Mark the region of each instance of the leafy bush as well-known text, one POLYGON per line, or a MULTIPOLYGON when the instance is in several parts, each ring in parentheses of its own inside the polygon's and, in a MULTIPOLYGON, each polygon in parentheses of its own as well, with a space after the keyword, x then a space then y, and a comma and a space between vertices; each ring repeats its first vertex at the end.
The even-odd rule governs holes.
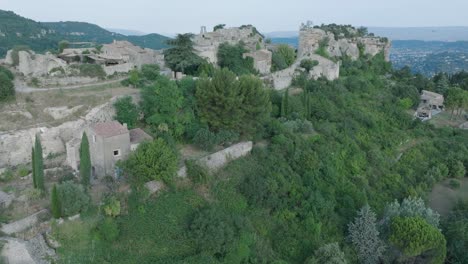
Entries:
POLYGON ((451 179, 449 182, 449 184, 450 188, 455 189, 459 189, 461 185, 460 181, 455 179, 451 179))
POLYGON ((272 52, 272 69, 273 71, 277 71, 285 69, 292 65, 296 59, 296 57, 295 50, 288 45, 284 44, 278 46, 276 50, 272 52))
POLYGON ((121 209, 121 204, 119 200, 114 196, 109 196, 104 199, 102 208, 103 208, 105 215, 108 216, 114 217, 120 215, 121 209))
POLYGON ((256 73, 256 70, 254 68, 254 63, 253 58, 249 57, 245 57, 243 56, 247 51, 243 43, 235 44, 237 45, 232 45, 228 43, 224 43, 219 46, 217 57, 218 59, 218 65, 222 68, 227 68, 233 72, 238 76, 246 74, 256 73))
POLYGON ((61 183, 57 187, 57 189, 62 211, 62 216, 72 216, 78 213, 85 211, 88 207, 90 202, 90 198, 82 186, 69 181, 61 183))
POLYGON ((304 68, 306 71, 307 72, 311 72, 309 71, 315 67, 315 66, 319 65, 319 62, 316 60, 307 59, 303 59, 300 64, 300 67, 304 68))
POLYGON ((97 228, 98 228, 99 233, 104 240, 108 242, 112 242, 115 241, 118 237, 120 232, 118 224, 117 224, 113 218, 106 217, 98 226, 97 228))
POLYGON ((194 144, 198 147, 204 150, 209 151, 213 149, 217 142, 216 134, 212 132, 207 128, 203 128, 199 130, 198 130, 193 139, 194 144))
POLYGON ((194 160, 186 160, 185 163, 187 170, 187 174, 188 176, 194 183, 201 184, 207 183, 209 176, 209 174, 208 169, 194 160))
POLYGON ((127 161, 123 164, 126 171, 130 176, 133 183, 139 185, 152 180, 161 180, 167 183, 171 182, 177 170, 178 159, 173 149, 162 139, 158 138, 152 142, 147 142, 141 143, 135 152, 131 153, 127 161))
POLYGON ((146 64, 141 67, 141 73, 143 78, 150 81, 154 81, 158 79, 160 75, 160 68, 158 65, 154 64, 146 64))
POLYGON ((2 71, 0 71, 0 102, 3 101, 10 100, 8 99, 14 98, 15 94, 15 90, 14 85, 8 74, 2 71))

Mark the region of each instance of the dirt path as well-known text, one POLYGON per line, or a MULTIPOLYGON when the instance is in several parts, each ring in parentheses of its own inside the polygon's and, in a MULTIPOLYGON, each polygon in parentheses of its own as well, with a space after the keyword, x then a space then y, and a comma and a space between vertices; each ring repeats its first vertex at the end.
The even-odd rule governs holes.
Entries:
POLYGON ((122 81, 123 80, 127 78, 125 77, 117 79, 95 83, 83 84, 67 86, 60 87, 46 88, 37 88, 28 86, 25 84, 19 81, 15 81, 15 88, 16 92, 23 93, 27 93, 45 91, 62 90, 66 90, 82 88, 87 87, 98 86, 117 83, 122 81))

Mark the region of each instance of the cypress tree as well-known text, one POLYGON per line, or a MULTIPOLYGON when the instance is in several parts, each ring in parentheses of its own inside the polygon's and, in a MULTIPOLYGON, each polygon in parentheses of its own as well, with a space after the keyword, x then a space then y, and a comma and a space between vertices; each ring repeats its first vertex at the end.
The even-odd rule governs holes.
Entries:
POLYGON ((34 148, 33 146, 31 150, 32 164, 32 171, 33 187, 36 188, 37 188, 36 177, 35 161, 35 157, 34 148))
POLYGON ((51 209, 53 217, 57 219, 61 217, 61 206, 60 201, 59 199, 56 185, 54 185, 52 190, 51 197, 51 209))
POLYGON ((288 107, 289 101, 289 88, 288 88, 285 93, 283 97, 283 99, 281 105, 281 116, 284 117, 288 115, 288 111, 289 105, 288 107))
POLYGON ((43 155, 41 143, 40 139, 38 135, 36 135, 35 142, 35 146, 33 150, 33 160, 34 166, 33 170, 35 175, 34 178, 35 184, 37 189, 39 189, 43 191, 45 190, 44 179, 44 170, 43 155))
POLYGON ((83 134, 81 143, 80 148, 80 167, 79 169, 81 178, 81 182, 83 186, 88 187, 90 183, 91 171, 91 162, 89 148, 89 143, 88 138, 85 132, 83 134))

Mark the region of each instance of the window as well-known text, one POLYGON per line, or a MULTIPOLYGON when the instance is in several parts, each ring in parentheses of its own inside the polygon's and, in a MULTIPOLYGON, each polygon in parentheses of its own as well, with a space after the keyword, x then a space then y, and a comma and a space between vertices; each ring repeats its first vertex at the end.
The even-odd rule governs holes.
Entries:
POLYGON ((119 150, 114 150, 113 153, 114 156, 120 156, 120 150, 118 149, 119 150))

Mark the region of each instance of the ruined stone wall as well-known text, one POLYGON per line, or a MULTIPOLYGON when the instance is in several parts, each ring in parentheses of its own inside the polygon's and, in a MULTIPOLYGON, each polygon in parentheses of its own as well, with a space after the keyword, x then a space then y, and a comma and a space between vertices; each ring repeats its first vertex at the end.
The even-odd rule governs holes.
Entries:
MULTIPOLYGON (((45 55, 37 54, 32 51, 18 51, 19 63, 17 67, 16 65, 17 70, 26 76, 38 77, 43 75, 47 75, 53 68, 61 67, 65 67, 67 66, 66 62, 56 57, 50 53, 46 53, 45 55)), ((11 58, 11 53, 7 61, 13 62, 11 58)))
POLYGON ((31 149, 34 143, 35 135, 38 134, 41 136, 41 141, 43 148, 43 152, 44 158, 51 154, 66 153, 65 143, 75 138, 81 138, 84 129, 89 123, 111 121, 115 115, 115 110, 112 103, 118 98, 116 96, 107 103, 92 109, 84 118, 74 121, 66 122, 59 126, 55 127, 41 127, 0 133, 0 168, 15 166, 22 164, 27 164, 31 162, 31 149))
POLYGON ((266 74, 270 73, 272 64, 272 52, 269 51, 265 49, 261 49, 263 50, 258 50, 244 54, 244 57, 249 57, 253 58, 254 62, 254 68, 259 71, 260 74, 266 74))
MULTIPOLYGON (((253 147, 253 142, 249 141, 247 142, 241 142, 231 146, 227 148, 204 157, 198 160, 199 163, 204 166, 211 171, 214 172, 220 169, 226 165, 231 161, 242 157, 250 153, 253 147)), ((187 169, 184 165, 177 173, 179 177, 187 177, 187 169)))
POLYGON ((320 42, 325 39, 328 39, 327 53, 332 57, 340 57, 344 55, 350 56, 353 60, 359 58, 359 51, 358 44, 360 43, 364 45, 366 54, 373 56, 383 51, 386 59, 389 60, 389 56, 391 44, 378 37, 373 37, 343 38, 336 40, 334 34, 325 31, 321 29, 313 28, 308 28, 300 30, 299 37, 298 57, 307 56, 316 52, 319 47, 320 42))
POLYGON ((241 41, 244 43, 249 52, 255 52, 258 44, 261 49, 265 49, 265 46, 263 38, 261 35, 255 32, 253 27, 244 27, 242 28, 233 28, 219 29, 213 32, 205 32, 200 34, 193 37, 194 48, 197 54, 201 57, 207 59, 210 63, 217 64, 217 54, 219 46, 223 43, 228 43, 233 45, 238 43, 241 41))

